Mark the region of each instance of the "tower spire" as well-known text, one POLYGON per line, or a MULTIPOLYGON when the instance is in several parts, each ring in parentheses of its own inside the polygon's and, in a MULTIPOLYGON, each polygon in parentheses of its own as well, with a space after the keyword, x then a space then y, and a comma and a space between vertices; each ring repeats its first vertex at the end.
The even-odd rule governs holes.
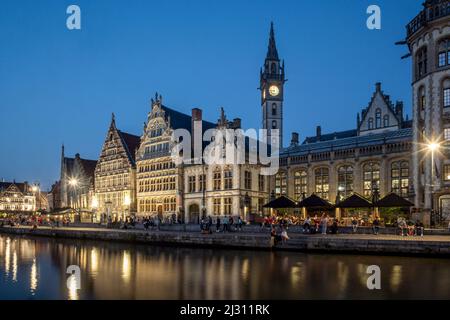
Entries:
POLYGON ((275 36, 274 29, 274 25, 272 21, 271 23, 270 32, 268 48, 267 57, 266 55, 266 60, 279 60, 278 54, 276 46, 275 36))

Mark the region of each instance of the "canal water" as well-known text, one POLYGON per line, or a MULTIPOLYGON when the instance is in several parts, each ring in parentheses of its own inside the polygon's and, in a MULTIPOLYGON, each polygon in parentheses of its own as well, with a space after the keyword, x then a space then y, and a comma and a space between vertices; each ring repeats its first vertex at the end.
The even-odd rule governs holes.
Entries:
POLYGON ((66 240, 0 235, 0 299, 227 299, 425 299, 450 299, 450 259, 417 258, 409 257, 310 254, 282 252, 196 249, 127 244, 119 243, 66 240), (381 290, 368 290, 367 285, 369 265, 378 265, 381 271, 381 290), (77 289, 77 281, 66 272, 70 265, 80 266, 80 289, 77 289))

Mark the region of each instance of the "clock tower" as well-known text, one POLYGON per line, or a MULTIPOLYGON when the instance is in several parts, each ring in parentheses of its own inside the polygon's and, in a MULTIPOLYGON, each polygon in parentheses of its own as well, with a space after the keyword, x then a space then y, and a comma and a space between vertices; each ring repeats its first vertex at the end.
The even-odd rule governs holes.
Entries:
POLYGON ((283 110, 284 90, 285 76, 284 61, 280 62, 276 46, 273 24, 272 22, 271 24, 268 50, 264 65, 260 72, 260 81, 261 99, 263 122, 263 129, 268 129, 268 141, 272 142, 272 129, 279 129, 279 134, 280 148, 283 148, 283 110))

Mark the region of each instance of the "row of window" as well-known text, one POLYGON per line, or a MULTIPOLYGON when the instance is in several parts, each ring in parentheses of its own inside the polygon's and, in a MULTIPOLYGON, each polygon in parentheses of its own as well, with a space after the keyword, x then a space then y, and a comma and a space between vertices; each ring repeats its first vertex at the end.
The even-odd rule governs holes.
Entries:
MULTIPOLYGON (((396 193, 407 198, 409 191, 409 163, 406 161, 398 161, 391 164, 391 191, 396 193)), ((380 165, 376 162, 369 162, 363 166, 363 196, 370 197, 375 189, 379 189, 380 185, 380 165)), ((339 193, 344 197, 350 196, 354 191, 354 168, 351 166, 342 166, 338 168, 337 177, 337 185, 339 193)), ((314 193, 327 200, 331 200, 329 195, 330 187, 330 174, 328 168, 319 168, 314 171, 314 193)), ((298 200, 304 195, 308 194, 308 175, 306 170, 300 170, 294 173, 294 197, 298 200)), ((281 172, 276 175, 275 184, 275 192, 277 197, 287 194, 287 179, 286 172, 281 172)))
POLYGON ((111 177, 100 177, 96 179, 96 187, 98 188, 119 187, 126 187, 130 185, 128 177, 128 174, 122 174, 124 175, 119 175, 111 177))
MULTIPOLYGON (((447 108, 450 107, 450 88, 446 88, 446 87, 442 89, 443 104, 443 108, 447 108)), ((423 87, 420 91, 420 100, 419 102, 421 111, 425 111, 426 105, 426 98, 425 93, 423 87)))
POLYGON ((164 162, 159 162, 154 164, 142 165, 139 166, 138 171, 139 173, 146 172, 157 171, 162 170, 171 169, 175 168, 175 163, 171 161, 168 161, 164 162))
MULTIPOLYGON (((222 182, 222 173, 220 169, 216 169, 213 173, 213 190, 222 190, 222 189, 226 190, 233 189, 233 173, 231 169, 225 169, 223 173, 223 185, 222 182)), ((245 170, 244 173, 244 189, 252 190, 252 172, 245 170)), ((258 190, 262 192, 265 190, 265 181, 263 175, 258 175, 258 190)), ((190 187, 187 189, 190 190, 190 187)))
POLYGON ((100 207, 105 207, 107 204, 112 206, 113 207, 121 207, 126 204, 125 203, 125 199, 128 194, 127 192, 116 192, 112 193, 108 193, 104 194, 101 193, 97 195, 97 200, 100 207))
POLYGON ((156 178, 152 179, 142 180, 138 182, 138 192, 153 192, 158 191, 175 190, 176 182, 176 178, 174 177, 169 177, 165 178, 156 178))
POLYGON ((168 151, 169 149, 169 143, 160 143, 158 144, 154 144, 150 146, 146 146, 145 149, 145 154, 147 154, 159 152, 168 151))
POLYGON ((98 171, 103 172, 108 172, 122 169, 126 169, 128 168, 128 164, 126 160, 116 161, 112 163, 103 163, 99 164, 99 167, 98 171))
POLYGON ((168 198, 164 198, 162 203, 159 202, 155 199, 140 199, 138 204, 138 208, 140 213, 144 212, 151 213, 155 213, 160 211, 165 212, 175 212, 176 210, 176 198, 174 197, 166 197, 168 198))

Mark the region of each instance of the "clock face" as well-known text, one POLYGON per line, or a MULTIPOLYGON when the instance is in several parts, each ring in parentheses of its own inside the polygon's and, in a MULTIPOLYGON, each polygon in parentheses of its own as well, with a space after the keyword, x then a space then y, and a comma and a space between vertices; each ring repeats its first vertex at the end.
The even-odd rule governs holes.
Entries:
POLYGON ((277 86, 273 85, 271 86, 270 86, 269 90, 269 94, 272 96, 278 96, 279 92, 279 88, 277 86))

